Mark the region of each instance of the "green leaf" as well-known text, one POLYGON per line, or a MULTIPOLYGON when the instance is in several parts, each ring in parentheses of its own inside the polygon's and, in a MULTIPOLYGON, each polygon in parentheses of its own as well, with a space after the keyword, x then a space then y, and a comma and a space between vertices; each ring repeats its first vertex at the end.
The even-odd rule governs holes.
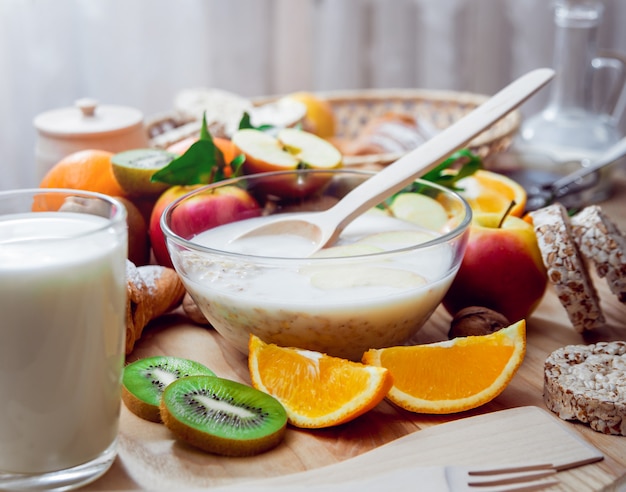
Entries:
POLYGON ((473 174, 478 170, 482 168, 483 164, 481 158, 467 149, 461 149, 453 154, 447 159, 432 170, 421 177, 421 179, 433 182, 452 189, 456 191, 459 189, 456 186, 457 182, 464 178, 473 174), (457 172, 449 172, 449 169, 455 166, 458 167, 457 172))
POLYGON ((256 127, 252 124, 250 116, 248 112, 244 112, 240 121, 239 125, 239 129, 254 129, 262 131, 266 131, 274 129, 274 126, 269 124, 261 125, 256 127))
MULTIPOLYGON (((430 171, 421 176, 422 180, 429 181, 456 191, 460 190, 457 186, 457 182, 462 179, 473 174, 479 169, 483 167, 482 159, 467 149, 461 149, 453 154, 447 159, 430 171)), ((384 203, 379 205, 379 208, 387 208, 398 194, 409 192, 423 192, 424 185, 413 183, 400 192, 395 194, 387 199, 384 203)))
POLYGON ((175 185, 209 184, 216 175, 217 160, 215 153, 216 148, 212 141, 204 140, 198 140, 181 156, 175 159, 167 166, 155 173, 151 178, 152 181, 157 181, 175 185))
POLYGON ((239 176, 243 174, 243 171, 242 166, 246 159, 244 154, 239 154, 231 161, 230 166, 232 170, 232 174, 231 177, 235 177, 239 176))
POLYGON ((226 179, 226 164, 223 154, 215 144, 207 128, 205 115, 204 114, 199 140, 193 143, 185 153, 172 161, 166 166, 152 175, 151 181, 162 182, 174 185, 184 185, 207 184, 226 179))

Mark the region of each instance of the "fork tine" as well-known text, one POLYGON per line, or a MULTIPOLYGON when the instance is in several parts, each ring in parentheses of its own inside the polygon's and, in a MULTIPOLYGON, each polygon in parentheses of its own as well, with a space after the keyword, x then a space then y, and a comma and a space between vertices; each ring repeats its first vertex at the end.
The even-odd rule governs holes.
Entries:
POLYGON ((547 480, 558 471, 550 464, 532 464, 532 465, 491 467, 478 469, 463 467, 446 467, 446 474, 452 491, 499 492, 526 492, 545 489, 559 482, 555 480, 547 480))
POLYGON ((492 487, 492 486, 476 488, 468 488, 467 490, 486 492, 532 492, 541 491, 560 483, 556 480, 544 480, 542 481, 516 485, 498 486, 492 487))
POLYGON ((540 470, 550 470, 557 471, 552 463, 540 463, 538 464, 534 464, 515 466, 490 467, 488 468, 468 470, 468 475, 473 476, 482 476, 497 475, 511 473, 519 473, 540 470))
POLYGON ((504 485, 514 484, 534 481, 538 479, 547 477, 556 473, 556 470, 552 469, 546 469, 546 470, 514 472, 508 472, 500 474, 476 475, 470 472, 470 477, 476 477, 478 478, 468 480, 468 486, 504 485), (481 477, 488 477, 486 478, 479 478, 481 477))
POLYGON ((500 485, 523 484, 527 482, 533 482, 541 478, 545 478, 555 474, 556 470, 543 470, 545 471, 529 472, 524 472, 523 474, 509 473, 502 475, 488 475, 493 479, 487 480, 470 480, 466 483, 471 487, 480 487, 500 485))

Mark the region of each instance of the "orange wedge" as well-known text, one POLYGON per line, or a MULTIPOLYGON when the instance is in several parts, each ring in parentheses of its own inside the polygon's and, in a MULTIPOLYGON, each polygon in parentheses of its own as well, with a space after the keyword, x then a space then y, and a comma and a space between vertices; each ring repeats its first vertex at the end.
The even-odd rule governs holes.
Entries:
POLYGON ((508 177, 502 174, 491 171, 480 169, 470 176, 464 178, 458 182, 458 187, 462 189, 459 193, 466 199, 475 213, 499 213, 504 214, 512 201, 515 201, 515 205, 509 214, 520 217, 523 215, 527 198, 527 194, 525 190, 519 183, 508 177))
POLYGON ((374 367, 312 351, 295 348, 288 348, 266 343, 252 334, 249 344, 249 367, 252 383, 255 388, 271 395, 281 402, 286 410, 290 424, 304 428, 323 428, 345 423, 361 415, 374 407, 383 400, 392 385, 392 379, 388 370, 381 367, 374 367))
POLYGON ((446 341, 416 346, 405 346, 368 350, 363 357, 363 362, 378 367, 385 367, 392 373, 394 383, 387 397, 390 401, 407 410, 419 413, 446 414, 473 409, 490 401, 500 394, 510 382, 523 360, 526 348, 525 321, 520 321, 489 335, 461 337, 446 341))

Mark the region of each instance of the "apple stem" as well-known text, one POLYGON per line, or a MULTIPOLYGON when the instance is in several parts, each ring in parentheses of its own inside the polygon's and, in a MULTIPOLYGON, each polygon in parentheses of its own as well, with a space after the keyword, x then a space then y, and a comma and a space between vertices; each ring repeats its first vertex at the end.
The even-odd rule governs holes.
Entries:
POLYGON ((502 227, 504 222, 509 215, 511 211, 516 204, 515 200, 512 200, 508 207, 503 215, 503 216, 498 224, 498 228, 500 228, 502 227))

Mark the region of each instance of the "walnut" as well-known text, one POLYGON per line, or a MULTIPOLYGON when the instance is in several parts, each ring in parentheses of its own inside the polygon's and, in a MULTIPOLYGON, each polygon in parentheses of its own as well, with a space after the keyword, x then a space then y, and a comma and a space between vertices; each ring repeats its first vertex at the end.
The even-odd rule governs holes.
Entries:
POLYGON ((510 325, 509 321, 505 316, 500 313, 485 307, 479 306, 471 306, 460 310, 456 314, 452 320, 448 336, 451 339, 458 337, 487 335, 510 325))

